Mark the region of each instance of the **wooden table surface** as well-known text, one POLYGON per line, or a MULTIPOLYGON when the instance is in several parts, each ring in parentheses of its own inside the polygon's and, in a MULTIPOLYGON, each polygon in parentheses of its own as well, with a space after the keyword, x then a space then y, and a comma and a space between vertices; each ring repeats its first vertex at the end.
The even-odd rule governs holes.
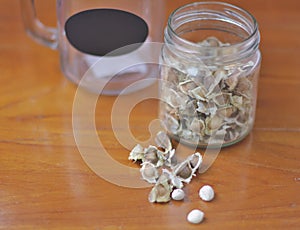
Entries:
MULTIPOLYGON (((255 126, 250 135, 240 143, 223 149, 209 170, 193 179, 184 189, 187 196, 183 202, 170 202, 166 204, 153 204, 148 202, 147 198, 150 188, 136 189, 124 186, 118 186, 103 179, 92 171, 84 161, 75 143, 72 124, 72 109, 76 87, 65 78, 60 71, 57 51, 51 50, 34 42, 25 34, 21 19, 19 1, 1 0, 0 15, 0 168, 0 229, 180 229, 300 229, 300 25, 300 0, 275 1, 271 0, 227 1, 249 10, 258 20, 262 37, 261 50, 263 55, 255 126), (193 208, 199 208, 205 212, 206 218, 200 225, 193 225, 186 222, 186 214, 193 208), (216 196, 212 202, 206 203, 199 199, 198 190, 204 184, 210 184, 215 188, 216 196)), ((111 107, 114 103, 115 97, 101 96, 101 105, 97 106, 96 113, 97 132, 107 152, 122 164, 134 167, 127 159, 129 151, 116 140, 110 124, 111 107)), ((157 100, 148 100, 136 105, 130 117, 130 127, 134 135, 142 140, 149 138, 148 125, 157 115, 157 100)), ((38 1, 40 16, 44 22, 54 24, 55 12, 54 1, 38 1)), ((175 1, 167 0, 167 14, 187 1, 175 1)))

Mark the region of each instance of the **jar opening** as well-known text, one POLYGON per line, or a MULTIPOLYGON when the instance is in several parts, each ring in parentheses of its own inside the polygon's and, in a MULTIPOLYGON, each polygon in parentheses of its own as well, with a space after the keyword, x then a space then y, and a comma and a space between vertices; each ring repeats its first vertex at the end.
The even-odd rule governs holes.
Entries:
POLYGON ((237 51, 245 52, 244 55, 249 55, 249 51, 253 52, 258 48, 259 38, 258 26, 254 17, 247 11, 235 6, 226 3, 218 2, 195 2, 181 7, 174 11, 170 16, 168 22, 168 27, 165 34, 166 42, 175 45, 179 45, 182 51, 186 51, 199 52, 208 54, 216 52, 209 52, 213 49, 215 51, 220 50, 219 54, 223 54, 228 57, 237 51), (210 37, 215 37, 226 46, 217 46, 209 47, 203 46, 202 41, 210 37))

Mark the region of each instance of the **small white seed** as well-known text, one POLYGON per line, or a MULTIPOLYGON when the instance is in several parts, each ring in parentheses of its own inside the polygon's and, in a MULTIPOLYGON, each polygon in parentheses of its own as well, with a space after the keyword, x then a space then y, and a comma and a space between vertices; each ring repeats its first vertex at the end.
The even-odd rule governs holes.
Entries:
POLYGON ((173 200, 179 200, 177 201, 182 200, 183 200, 185 196, 185 194, 183 190, 181 189, 176 189, 172 192, 171 196, 173 200))
POLYGON ((200 211, 202 210, 195 209, 190 212, 189 213, 187 216, 187 221, 193 224, 197 224, 201 223, 204 218, 204 212, 200 211))
POLYGON ((202 200, 207 201, 211 201, 214 197, 214 191, 212 187, 208 185, 204 185, 199 191, 199 195, 202 200))

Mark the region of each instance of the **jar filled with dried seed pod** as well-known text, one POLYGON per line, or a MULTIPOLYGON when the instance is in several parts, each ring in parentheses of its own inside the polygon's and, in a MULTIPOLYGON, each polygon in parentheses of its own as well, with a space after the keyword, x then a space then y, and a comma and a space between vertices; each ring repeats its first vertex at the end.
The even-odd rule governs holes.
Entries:
POLYGON ((161 52, 160 117, 163 126, 171 137, 180 142, 199 147, 206 147, 227 146, 242 140, 251 130, 254 124, 257 92, 257 84, 261 59, 259 48, 260 37, 256 20, 250 13, 238 7, 229 4, 218 2, 197 2, 180 7, 170 15, 165 32, 165 43, 161 52))

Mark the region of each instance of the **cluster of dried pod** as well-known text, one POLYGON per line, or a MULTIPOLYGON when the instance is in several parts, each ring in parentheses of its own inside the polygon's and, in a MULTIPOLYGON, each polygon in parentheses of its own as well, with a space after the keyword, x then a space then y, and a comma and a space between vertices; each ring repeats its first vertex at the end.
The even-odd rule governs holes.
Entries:
MULTIPOLYGON (((202 162, 202 158, 201 154, 197 152, 189 156, 183 162, 177 162, 175 151, 172 147, 171 141, 166 133, 161 130, 156 136, 155 141, 158 147, 150 145, 150 146, 144 149, 139 143, 133 148, 129 155, 128 159, 137 162, 137 161, 141 163, 141 167, 140 171, 143 179, 150 183, 154 184, 154 186, 149 193, 148 200, 151 202, 165 203, 172 199, 178 201, 184 199, 185 195, 183 189, 184 183, 190 183, 192 177, 196 175, 196 172, 199 168, 202 162)), ((204 218, 204 212, 198 209, 194 209, 187 214, 187 221, 193 224, 198 224, 202 222, 204 218)), ((199 191, 199 197, 204 201, 211 201, 214 197, 214 191, 212 187, 208 185, 203 185, 199 191)))
MULTIPOLYGON (((171 194, 174 189, 181 189, 185 185, 182 183, 190 183, 192 177, 196 175, 196 173, 202 162, 202 158, 201 154, 197 152, 189 156, 183 162, 177 162, 175 151, 172 147, 171 141, 165 132, 161 131, 156 135, 155 141, 158 147, 150 145, 150 146, 144 149, 139 143, 133 148, 129 155, 128 160, 141 161, 141 167, 140 171, 143 179, 150 183, 154 184, 154 186, 150 192, 148 198, 150 202, 168 202, 171 198, 171 194)), ((179 201, 180 194, 174 195, 179 201)))
MULTIPOLYGON (((182 140, 194 145, 205 146, 213 139, 218 142, 230 143, 245 136, 253 124, 253 118, 255 98, 253 98, 254 92, 253 79, 255 64, 251 61, 244 63, 236 63, 229 65, 210 65, 185 61, 177 57, 175 58, 169 57, 167 65, 162 69, 161 73, 163 81, 161 87, 161 119, 168 133, 172 134, 176 138, 182 140)), ((220 42, 216 37, 210 37, 200 43, 204 47, 221 47, 228 46, 228 44, 220 42)))

